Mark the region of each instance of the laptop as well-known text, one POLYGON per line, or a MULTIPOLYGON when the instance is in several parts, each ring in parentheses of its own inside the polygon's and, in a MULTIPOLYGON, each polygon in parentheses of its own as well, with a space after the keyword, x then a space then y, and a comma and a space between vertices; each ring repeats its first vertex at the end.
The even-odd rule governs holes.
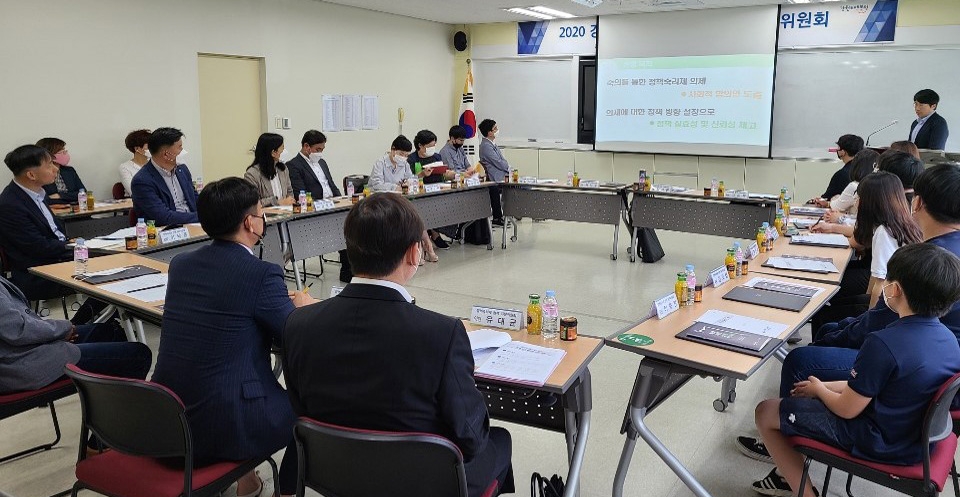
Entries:
POLYGON ((798 295, 743 286, 739 286, 734 288, 722 297, 723 299, 741 302, 790 311, 798 312, 804 308, 810 301, 809 297, 798 295))

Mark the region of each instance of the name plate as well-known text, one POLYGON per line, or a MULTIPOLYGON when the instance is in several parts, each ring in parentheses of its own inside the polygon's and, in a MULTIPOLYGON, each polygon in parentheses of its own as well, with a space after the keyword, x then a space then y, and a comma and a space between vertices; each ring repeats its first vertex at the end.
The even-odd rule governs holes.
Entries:
POLYGON ((726 266, 721 266, 710 271, 710 276, 712 283, 713 287, 720 287, 729 280, 729 274, 727 271, 726 266))
POLYGON ((754 259, 758 256, 759 252, 759 248, 757 242, 753 241, 748 248, 749 255, 749 259, 754 259))
POLYGON ((679 303, 675 293, 671 292, 671 293, 655 300, 651 309, 650 316, 656 314, 658 319, 662 319, 679 309, 679 303))
POLYGON ((491 308, 479 306, 473 306, 470 319, 471 323, 486 326, 493 326, 506 329, 515 330, 520 330, 525 324, 524 319, 524 315, 523 311, 505 309, 491 308))
POLYGON ((330 296, 331 298, 336 296, 342 292, 344 288, 345 287, 337 286, 333 286, 331 287, 330 296))
POLYGON ((434 184, 428 184, 424 185, 424 192, 427 193, 432 193, 441 191, 442 187, 441 184, 437 183, 432 183, 434 184))
POLYGON ((160 243, 163 244, 189 239, 190 235, 188 229, 184 226, 179 228, 162 230, 158 234, 160 243))
POLYGON ((468 187, 475 187, 480 185, 482 183, 477 175, 473 175, 465 179, 465 186, 468 187))
POLYGON ((599 188, 600 184, 599 180, 581 180, 579 184, 579 187, 588 188, 599 188))
POLYGON ((523 184, 537 184, 537 179, 536 177, 528 176, 522 176, 524 177, 520 177, 518 183, 523 184))
POLYGON ((335 202, 331 199, 325 199, 319 200, 314 201, 314 207, 315 211, 320 211, 333 209, 335 206, 335 202))
POLYGON ((771 229, 770 231, 771 235, 771 239, 775 241, 779 238, 779 231, 776 229, 771 229))

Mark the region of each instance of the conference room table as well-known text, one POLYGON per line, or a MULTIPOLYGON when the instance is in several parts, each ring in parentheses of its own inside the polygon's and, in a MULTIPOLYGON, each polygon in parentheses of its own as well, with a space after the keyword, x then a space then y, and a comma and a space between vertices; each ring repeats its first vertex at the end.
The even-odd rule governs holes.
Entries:
POLYGON ((650 317, 608 336, 605 345, 644 356, 639 366, 621 430, 625 439, 614 482, 612 496, 619 497, 623 496, 623 487, 638 436, 655 452, 696 496, 705 497, 710 495, 690 472, 653 432, 646 420, 648 414, 695 376, 719 379, 746 380, 751 376, 783 347, 773 348, 761 358, 682 339, 675 336, 691 325, 707 310, 718 310, 787 325, 778 338, 785 340, 807 322, 838 290, 838 285, 798 280, 774 275, 752 274, 747 276, 727 282, 719 288, 704 287, 702 303, 684 307, 661 319, 650 317), (821 290, 800 312, 795 312, 722 299, 724 295, 736 285, 744 283, 756 277, 815 287, 821 290))
MULTIPOLYGON (((504 217, 513 218, 513 234, 509 239, 514 242, 518 239, 516 219, 523 217, 610 225, 614 226, 613 243, 610 258, 615 261, 618 257, 619 230, 626 199, 627 184, 604 184, 594 187, 577 187, 548 183, 502 183, 501 194, 504 217)), ((501 249, 507 249, 507 226, 503 227, 501 249)))
MULTIPOLYGON (((561 349, 566 352, 560 363, 542 387, 527 386, 477 377, 477 386, 484 395, 490 416, 495 419, 566 434, 569 467, 563 497, 577 496, 586 443, 590 429, 592 402, 591 376, 588 367, 591 360, 598 354, 604 343, 602 339, 581 335, 575 341, 545 340, 539 335, 529 335, 524 329, 516 330, 496 329, 508 333, 513 341, 551 348, 561 349)), ((464 319, 467 331, 491 327, 474 324, 464 319)))
POLYGON ((65 230, 64 235, 68 238, 90 238, 107 233, 111 233, 115 231, 129 226, 128 212, 133 208, 132 199, 119 199, 121 200, 96 201, 94 209, 81 212, 72 209, 50 208, 54 215, 63 222, 65 230))
POLYGON ((854 253, 853 248, 839 248, 814 246, 790 243, 790 238, 783 237, 776 241, 772 250, 761 253, 755 258, 750 267, 751 273, 757 273, 789 277, 797 279, 839 285, 843 275, 854 253), (818 273, 769 267, 763 266, 772 257, 779 257, 782 256, 806 257, 824 259, 830 259, 839 271, 835 273, 818 273))
POLYGON ((688 190, 686 191, 634 191, 630 205, 630 210, 634 231, 631 241, 630 261, 635 263, 637 251, 636 243, 638 230, 642 228, 649 228, 748 239, 755 238, 759 226, 766 222, 773 224, 776 215, 777 201, 776 197, 766 196, 744 198, 705 196, 700 192, 688 190))

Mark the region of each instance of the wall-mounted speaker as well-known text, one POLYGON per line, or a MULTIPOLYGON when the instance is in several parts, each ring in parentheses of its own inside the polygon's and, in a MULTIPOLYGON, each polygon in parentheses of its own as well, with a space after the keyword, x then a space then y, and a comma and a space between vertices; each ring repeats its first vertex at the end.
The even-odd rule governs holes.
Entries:
POLYGON ((454 47, 457 51, 462 52, 466 50, 468 45, 467 36, 464 31, 457 31, 454 36, 454 47))

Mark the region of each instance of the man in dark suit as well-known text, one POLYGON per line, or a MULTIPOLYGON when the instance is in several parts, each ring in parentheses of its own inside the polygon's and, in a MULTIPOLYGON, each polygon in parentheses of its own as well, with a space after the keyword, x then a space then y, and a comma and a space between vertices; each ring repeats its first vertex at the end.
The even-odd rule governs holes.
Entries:
MULTIPOLYGON (((223 461, 236 461, 268 456, 283 448, 287 448, 281 465, 279 487, 281 495, 295 494, 297 466, 292 430, 295 420, 288 396, 273 374, 270 361, 270 343, 279 343, 285 321, 295 306, 316 302, 303 291, 289 296, 281 267, 261 260, 252 253, 263 237, 266 226, 257 188, 244 179, 232 177, 208 184, 199 195, 198 212, 203 230, 215 240, 210 245, 176 256, 170 264, 161 338, 153 380, 170 388, 183 400, 192 431, 195 456, 202 464, 223 461)), ((237 495, 253 494, 262 484, 254 472, 239 479, 237 495)))
POLYGON ((919 149, 944 150, 949 133, 946 120, 936 112, 939 101, 939 96, 934 90, 925 89, 915 93, 914 102, 915 112, 918 118, 911 125, 909 138, 919 149))
POLYGON ((287 321, 284 333, 285 378, 296 414, 339 425, 374 430, 434 433, 448 438, 460 448, 465 460, 469 496, 480 496, 496 478, 500 492, 512 492, 511 439, 505 428, 491 428, 484 400, 473 380, 474 364, 468 337, 460 320, 416 307, 403 285, 416 273, 421 257, 421 237, 425 225, 408 199, 398 195, 376 194, 354 206, 346 218, 344 230, 348 252, 357 275, 338 296, 293 312, 287 321))
POLYGON ((72 260, 72 250, 68 248, 63 224, 54 216, 45 202, 46 194, 43 187, 53 182, 58 172, 58 168, 47 151, 41 147, 33 145, 23 145, 6 154, 4 161, 15 177, 0 195, 0 244, 6 254, 12 281, 30 300, 40 300, 72 294, 66 287, 28 273, 30 267, 72 260))
MULTIPOLYGON (((322 155, 327 139, 322 132, 315 130, 308 130, 303 136, 301 142, 301 151, 286 163, 289 173, 294 196, 298 196, 300 191, 311 192, 313 200, 334 197, 338 197, 342 195, 322 155)), ((351 266, 346 251, 342 249, 339 253, 341 263, 340 280, 344 282, 349 282, 352 276, 351 266)))
POLYGON ((197 196, 190 172, 186 165, 176 162, 183 149, 183 132, 174 128, 165 127, 156 129, 151 135, 147 145, 152 157, 134 177, 131 184, 133 204, 138 216, 148 220, 154 220, 158 226, 193 223, 198 222, 197 209, 197 196))

